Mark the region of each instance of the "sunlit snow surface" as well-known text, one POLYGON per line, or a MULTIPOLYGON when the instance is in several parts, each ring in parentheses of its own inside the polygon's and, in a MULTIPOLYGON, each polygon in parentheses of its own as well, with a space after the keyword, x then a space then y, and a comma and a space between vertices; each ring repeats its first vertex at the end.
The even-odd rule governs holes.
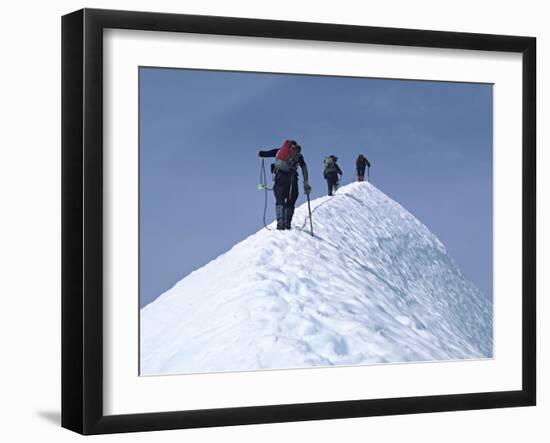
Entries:
POLYGON ((492 358, 492 302, 464 277, 439 240, 409 212, 369 183, 363 182, 343 186, 334 197, 323 197, 312 201, 314 237, 310 236, 307 203, 296 209, 292 231, 261 230, 185 278, 140 311, 140 375, 251 370, 273 368, 298 368, 322 366, 492 358))

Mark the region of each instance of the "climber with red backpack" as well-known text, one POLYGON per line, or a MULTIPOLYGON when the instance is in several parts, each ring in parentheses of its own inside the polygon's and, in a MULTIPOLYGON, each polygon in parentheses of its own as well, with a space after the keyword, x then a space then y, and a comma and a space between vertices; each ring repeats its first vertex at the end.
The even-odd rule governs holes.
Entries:
POLYGON ((274 175, 274 184, 273 189, 276 201, 276 208, 277 230, 291 229, 291 224, 294 212, 295 203, 298 197, 298 180, 297 165, 301 167, 304 183, 304 192, 309 196, 311 189, 308 180, 308 172, 306 164, 301 152, 301 146, 293 140, 286 140, 281 147, 270 150, 262 151, 258 151, 258 156, 262 158, 275 157, 275 162, 272 166, 272 171, 274 175))

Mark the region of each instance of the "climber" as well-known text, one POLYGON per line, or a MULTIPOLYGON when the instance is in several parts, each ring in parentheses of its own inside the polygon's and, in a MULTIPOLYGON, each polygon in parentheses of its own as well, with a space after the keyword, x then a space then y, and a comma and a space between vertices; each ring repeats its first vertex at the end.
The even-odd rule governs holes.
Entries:
POLYGON ((356 161, 357 176, 357 180, 361 182, 362 181, 364 181, 365 168, 368 167, 370 172, 370 167, 371 165, 367 158, 362 154, 359 154, 356 161))
POLYGON ((301 146, 293 140, 286 140, 280 148, 263 151, 258 151, 257 155, 262 158, 275 157, 275 162, 272 166, 272 171, 275 176, 273 189, 276 201, 276 208, 277 230, 290 229, 295 207, 295 203, 298 197, 298 181, 297 164, 301 167, 304 183, 304 192, 309 196, 311 189, 308 180, 308 172, 306 164, 301 152, 301 146))
POLYGON ((338 175, 342 176, 342 172, 340 168, 337 163, 337 156, 331 155, 324 159, 324 177, 327 181, 328 189, 328 195, 331 196, 333 195, 333 190, 334 192, 338 189, 339 180, 338 175))

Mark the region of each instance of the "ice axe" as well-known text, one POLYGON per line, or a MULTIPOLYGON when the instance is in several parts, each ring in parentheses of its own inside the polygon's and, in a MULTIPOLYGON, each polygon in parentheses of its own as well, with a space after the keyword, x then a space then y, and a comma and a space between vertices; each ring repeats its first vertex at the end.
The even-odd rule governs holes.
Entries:
POLYGON ((310 224, 310 231, 312 236, 314 236, 313 232, 312 217, 312 213, 310 203, 310 196, 308 192, 307 195, 306 193, 307 197, 309 216, 310 224))

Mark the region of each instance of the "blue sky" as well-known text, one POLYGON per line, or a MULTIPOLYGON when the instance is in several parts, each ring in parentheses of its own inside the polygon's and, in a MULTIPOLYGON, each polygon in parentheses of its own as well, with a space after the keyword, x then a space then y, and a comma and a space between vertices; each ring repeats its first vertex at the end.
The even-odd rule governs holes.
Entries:
MULTIPOLYGON (((310 173, 313 198, 326 194, 326 184, 322 176, 322 160, 326 155, 336 154, 343 172, 343 184, 354 180, 354 160, 361 152, 372 162, 371 182, 411 212, 440 238, 465 275, 487 296, 492 297, 492 113, 493 91, 491 85, 479 84, 418 81, 149 68, 140 69, 140 305, 148 304, 178 281, 262 227, 264 195, 257 190, 260 163, 256 155, 257 150, 278 147, 284 139, 293 138, 301 142, 310 173)), ((267 220, 274 219, 274 199, 269 195, 267 220)), ((305 200, 302 192, 297 205, 305 200)))

